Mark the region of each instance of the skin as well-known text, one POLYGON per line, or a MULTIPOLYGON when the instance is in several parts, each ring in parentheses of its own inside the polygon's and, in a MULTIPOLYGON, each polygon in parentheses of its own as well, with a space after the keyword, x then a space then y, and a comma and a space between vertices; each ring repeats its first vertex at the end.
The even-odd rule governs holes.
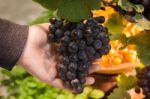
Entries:
MULTIPOLYGON (((56 66, 57 62, 57 56, 54 51, 52 48, 53 48, 50 43, 48 39, 48 35, 49 27, 50 24, 46 23, 44 24, 34 25, 29 27, 28 37, 27 42, 25 46, 24 50, 19 60, 19 62, 26 70, 28 72, 32 75, 36 77, 40 80, 48 84, 61 89, 68 89, 66 88, 65 88, 61 80, 57 76, 56 66)), ((89 85, 93 84, 95 80, 94 79, 93 77, 88 77, 87 76, 85 85, 89 85)), ((89 72, 90 74, 95 72, 99 70, 99 66, 95 65, 93 65, 89 70, 89 72)))

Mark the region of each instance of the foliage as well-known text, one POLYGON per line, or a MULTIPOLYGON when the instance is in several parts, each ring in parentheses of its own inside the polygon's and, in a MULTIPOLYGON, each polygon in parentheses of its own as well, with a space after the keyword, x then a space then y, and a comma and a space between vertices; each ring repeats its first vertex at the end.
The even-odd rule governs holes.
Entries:
POLYGON ((102 0, 54 0, 56 1, 50 0, 32 0, 40 4, 44 7, 48 9, 49 10, 57 11, 57 14, 60 18, 69 20, 70 21, 76 22, 82 20, 82 19, 86 19, 90 17, 91 17, 91 10, 100 8, 100 1, 102 0))
POLYGON ((135 76, 125 76, 123 73, 121 76, 120 74, 117 78, 117 84, 118 88, 115 88, 112 93, 108 96, 108 99, 130 99, 130 96, 128 92, 126 91, 130 90, 130 89, 135 87, 136 85, 137 80, 135 76))
POLYGON ((76 95, 75 95, 68 91, 62 90, 59 89, 48 85, 39 81, 39 80, 25 72, 25 70, 19 66, 17 66, 10 72, 3 69, 0 69, 0 72, 3 74, 4 78, 1 82, 0 85, 2 85, 6 87, 7 88, 8 96, 4 98, 9 99, 88 99, 89 95, 91 96, 89 97, 96 97, 92 95, 98 94, 97 95, 98 98, 102 98, 104 95, 105 94, 101 91, 96 89, 94 89, 90 86, 85 87, 83 93, 76 95))

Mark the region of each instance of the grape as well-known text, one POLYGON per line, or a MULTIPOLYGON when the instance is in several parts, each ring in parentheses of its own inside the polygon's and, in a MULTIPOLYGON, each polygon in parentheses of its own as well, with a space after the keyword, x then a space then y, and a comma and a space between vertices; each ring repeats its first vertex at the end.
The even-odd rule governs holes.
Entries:
POLYGON ((90 56, 94 56, 94 55, 96 52, 96 50, 91 46, 90 46, 86 48, 87 55, 90 56))
POLYGON ((71 34, 72 33, 68 30, 69 31, 65 31, 64 35, 69 37, 71 34))
POLYGON ((102 47, 102 42, 100 40, 95 40, 93 43, 93 45, 97 51, 99 49, 102 47))
POLYGON ((67 78, 70 80, 72 80, 76 78, 76 76, 74 72, 69 72, 71 71, 67 72, 67 78))
POLYGON ((78 57, 80 60, 84 60, 87 59, 87 55, 85 51, 84 50, 80 50, 78 53, 78 57))
POLYGON ((58 28, 61 28, 63 26, 63 22, 59 20, 55 22, 55 26, 58 28))
POLYGON ((55 33, 55 35, 59 38, 63 36, 63 31, 61 29, 57 29, 55 33))
POLYGON ((78 24, 77 25, 77 29, 84 30, 85 28, 85 27, 84 23, 80 23, 78 24))
POLYGON ((68 36, 64 36, 61 40, 63 41, 61 42, 69 43, 70 39, 68 36))
POLYGON ((51 42, 55 44, 58 48, 56 50, 58 57, 57 69, 58 75, 63 82, 66 87, 71 89, 75 91, 77 93, 81 93, 83 90, 84 85, 86 81, 86 77, 88 76, 89 67, 92 65, 92 61, 98 58, 101 58, 103 54, 104 55, 108 54, 109 51, 111 47, 110 47, 109 43, 108 30, 107 28, 101 25, 105 20, 106 19, 102 16, 99 17, 91 18, 85 21, 84 20, 79 22, 70 22, 66 20, 58 20, 54 18, 51 18, 50 21, 49 32, 48 37, 50 41, 51 42))
POLYGON ((104 23, 105 21, 105 17, 104 16, 101 16, 93 18, 99 23, 104 23))
POLYGON ((135 90, 135 91, 138 95, 141 91, 139 87, 136 87, 135 90))
POLYGON ((53 18, 49 18, 51 19, 49 20, 51 24, 56 24, 54 23, 58 20, 56 18, 52 17, 53 18))
POLYGON ((69 70, 70 71, 74 71, 72 72, 76 71, 77 67, 77 64, 75 63, 70 63, 68 68, 69 70))
POLYGON ((141 4, 146 8, 150 6, 150 1, 148 0, 140 0, 142 1, 141 4))
POLYGON ((73 41, 73 43, 72 41, 69 45, 69 49, 68 47, 69 51, 70 52, 74 53, 78 51, 78 47, 77 43, 73 41))
MULTIPOLYGON (((143 99, 149 99, 150 97, 150 88, 149 77, 150 71, 150 67, 146 67, 144 68, 140 71, 139 71, 137 75, 138 81, 137 82, 138 88, 142 88, 143 90, 143 94, 144 92, 145 98, 143 99)), ((138 93, 140 92, 140 89, 135 89, 135 92, 138 93)))
POLYGON ((80 40, 78 41, 77 41, 79 49, 82 50, 86 47, 86 42, 84 40, 80 40))
POLYGON ((75 54, 71 54, 69 57, 70 61, 73 62, 77 62, 78 60, 78 56, 75 54))

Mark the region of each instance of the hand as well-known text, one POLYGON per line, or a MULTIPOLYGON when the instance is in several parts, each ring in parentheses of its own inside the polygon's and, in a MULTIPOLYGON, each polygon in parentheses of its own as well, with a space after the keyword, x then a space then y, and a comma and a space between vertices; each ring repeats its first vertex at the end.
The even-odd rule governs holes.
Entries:
MULTIPOLYGON (((19 62, 26 70, 28 72, 42 81, 47 83, 58 88, 65 89, 61 80, 55 76, 57 76, 56 66, 57 62, 56 58, 57 56, 53 50, 48 39, 48 35, 49 27, 50 24, 46 23, 45 24, 41 24, 32 26, 29 27, 29 30, 27 42, 25 46, 24 50, 19 60, 19 62)), ((86 80, 86 85, 93 84, 95 80, 94 79, 93 77, 87 77, 86 80)), ((92 73, 98 70, 99 70, 99 66, 93 65, 95 66, 91 66, 89 73, 92 73)))

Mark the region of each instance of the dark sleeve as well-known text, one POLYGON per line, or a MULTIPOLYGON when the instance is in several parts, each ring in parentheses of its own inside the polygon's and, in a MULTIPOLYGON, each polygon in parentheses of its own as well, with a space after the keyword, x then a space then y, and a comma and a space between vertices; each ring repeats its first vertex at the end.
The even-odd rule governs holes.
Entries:
POLYGON ((0 19, 0 67, 10 70, 11 70, 16 63, 19 59, 22 53, 27 39, 28 31, 28 27, 26 26, 19 25, 12 22, 6 20, 0 19))

